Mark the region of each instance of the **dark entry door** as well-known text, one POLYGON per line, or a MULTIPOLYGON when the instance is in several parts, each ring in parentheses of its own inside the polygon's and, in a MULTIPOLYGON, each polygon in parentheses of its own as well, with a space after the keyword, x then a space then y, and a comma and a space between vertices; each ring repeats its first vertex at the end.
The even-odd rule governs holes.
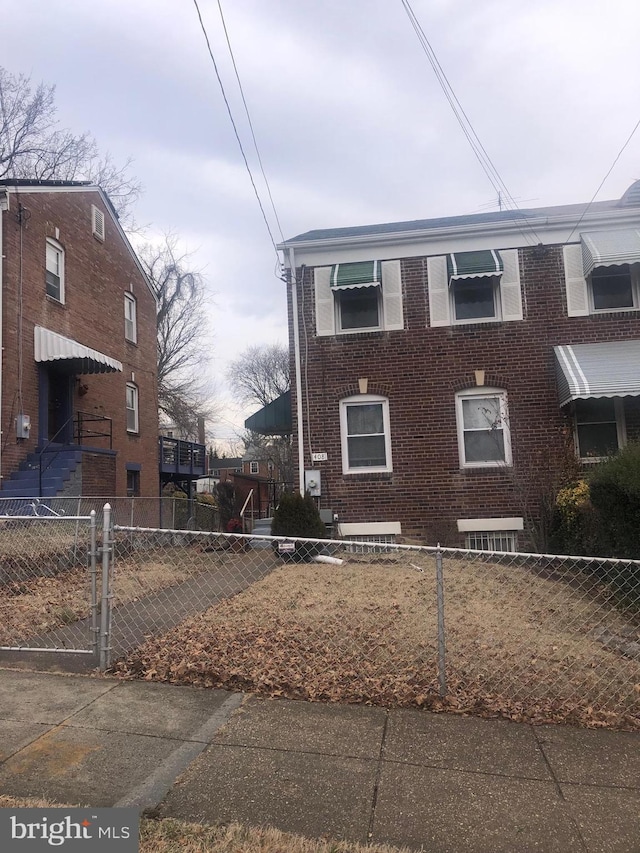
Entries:
POLYGON ((53 440, 57 443, 71 443, 73 439, 73 424, 69 422, 72 415, 72 392, 73 376, 49 368, 48 374, 47 427, 47 440, 53 440))

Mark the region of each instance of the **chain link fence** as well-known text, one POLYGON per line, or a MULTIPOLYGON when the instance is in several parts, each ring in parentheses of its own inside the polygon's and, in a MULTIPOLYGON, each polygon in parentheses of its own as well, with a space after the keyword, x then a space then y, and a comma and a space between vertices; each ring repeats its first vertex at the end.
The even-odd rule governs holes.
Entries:
MULTIPOLYGON (((640 728, 640 562, 618 560, 486 552, 360 542, 303 540, 117 524, 111 534, 108 520, 102 550, 98 541, 95 561, 108 569, 98 608, 102 663, 126 677, 140 677, 317 700, 425 707, 506 716, 537 721, 572 720, 592 724, 640 728)), ((72 517, 52 521, 0 518, 0 603, 4 646, 33 645, 33 636, 60 630, 65 643, 69 629, 92 618, 86 532, 72 517)), ((116 523, 123 516, 114 508, 116 523)))
POLYGON ((9 516, 57 517, 88 516, 92 510, 96 512, 98 526, 102 524, 103 507, 108 499, 115 523, 128 526, 215 531, 220 529, 220 519, 217 507, 198 498, 191 500, 169 497, 147 498, 138 497, 116 498, 95 498, 63 497, 39 498, 0 498, 0 519, 9 516))

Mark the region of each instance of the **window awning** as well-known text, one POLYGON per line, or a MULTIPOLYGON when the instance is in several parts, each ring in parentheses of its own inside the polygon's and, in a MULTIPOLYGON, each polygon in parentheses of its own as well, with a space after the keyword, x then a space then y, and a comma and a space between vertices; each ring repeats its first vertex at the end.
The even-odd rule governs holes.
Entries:
POLYGON ((640 229, 626 229, 625 230, 590 232, 581 234, 584 276, 588 276, 594 268, 602 266, 617 266, 630 263, 640 262, 640 229))
POLYGON ((607 398, 626 396, 640 396, 640 339, 605 343, 558 346, 554 347, 557 381, 561 407, 576 399, 607 398))
POLYGON ((357 262, 337 264, 332 266, 331 271, 330 285, 332 289, 349 289, 381 285, 381 263, 377 261, 365 261, 363 262, 357 262))
POLYGON ((447 255, 447 267, 449 280, 494 276, 503 274, 503 264, 502 259, 498 251, 490 250, 482 250, 472 252, 454 253, 447 255))
POLYGON ((121 363, 100 352, 85 346, 74 340, 39 326, 34 327, 34 354, 36 362, 59 362, 61 367, 78 374, 90 374, 114 372, 122 372, 123 368, 121 363))

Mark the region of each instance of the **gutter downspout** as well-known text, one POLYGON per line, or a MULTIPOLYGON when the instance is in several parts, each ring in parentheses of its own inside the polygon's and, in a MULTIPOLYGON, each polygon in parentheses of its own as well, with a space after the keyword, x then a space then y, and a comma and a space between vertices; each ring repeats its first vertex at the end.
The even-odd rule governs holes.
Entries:
POLYGON ((298 447, 298 465, 299 487, 300 493, 304 496, 304 419, 302 411, 302 388, 299 327, 296 268, 294 250, 292 246, 288 250, 291 275, 290 284, 291 288, 293 323, 295 373, 297 413, 298 447))

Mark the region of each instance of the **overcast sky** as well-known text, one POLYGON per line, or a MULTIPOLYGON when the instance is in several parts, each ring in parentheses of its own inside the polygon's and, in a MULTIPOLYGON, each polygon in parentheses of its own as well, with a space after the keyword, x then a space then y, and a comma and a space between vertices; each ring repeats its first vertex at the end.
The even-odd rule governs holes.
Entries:
MULTIPOLYGON (((252 410, 240 409, 225 378, 227 362, 252 344, 287 342, 285 285, 274 275, 276 257, 233 133, 192 0, 1 0, 0 65, 56 86, 60 123, 78 132, 88 130, 117 161, 131 157, 145 191, 135 214, 140 223, 150 223, 149 237, 172 229, 206 274, 214 380, 222 411, 212 430, 221 440, 234 435, 252 410)), ((497 208, 496 195, 460 130, 399 0, 221 0, 227 29, 285 238, 311 229, 481 212, 497 208)), ((477 134, 521 208, 589 201, 640 116, 639 32, 640 4, 632 0, 415 0, 411 4, 477 134)), ((259 171, 223 32, 217 0, 198 1, 242 141, 257 179, 259 171)), ((617 198, 640 174, 640 129, 618 162, 598 199, 617 198)), ((275 238, 281 239, 262 182, 258 183, 275 238)))

